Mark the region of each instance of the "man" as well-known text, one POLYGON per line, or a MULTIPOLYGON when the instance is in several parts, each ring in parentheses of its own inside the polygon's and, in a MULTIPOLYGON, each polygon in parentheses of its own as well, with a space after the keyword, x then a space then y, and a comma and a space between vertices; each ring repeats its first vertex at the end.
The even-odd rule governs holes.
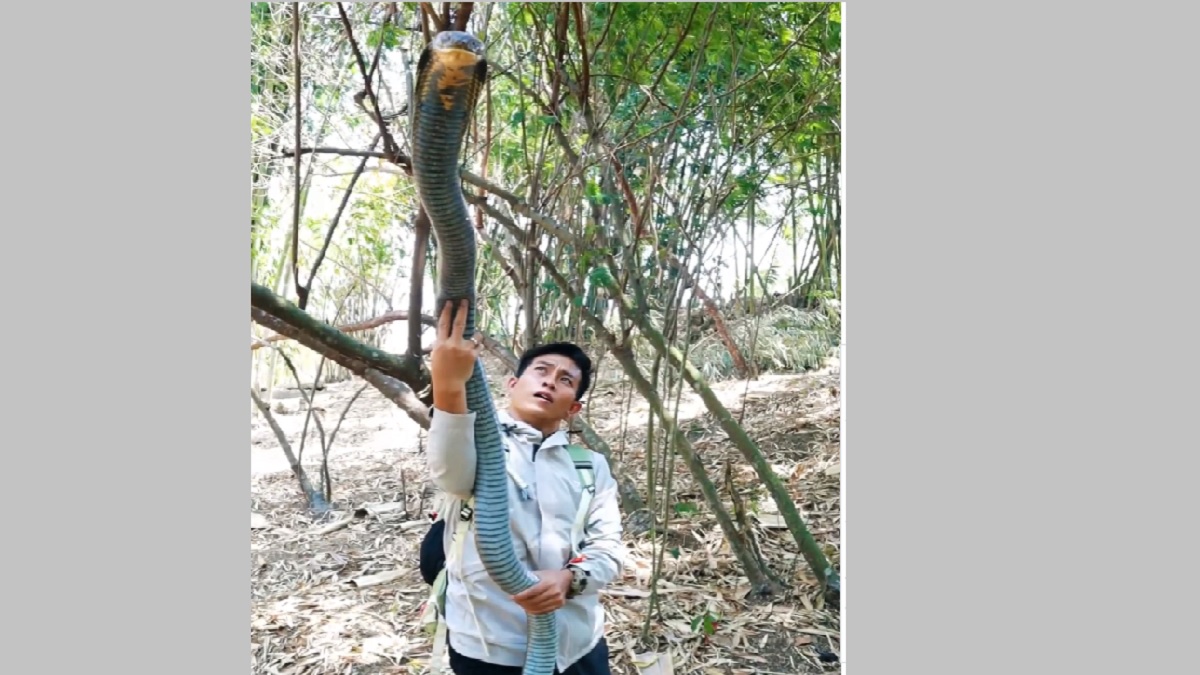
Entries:
MULTIPOLYGON (((604 458, 593 452, 595 489, 586 520, 585 541, 574 559, 571 533, 583 489, 561 425, 582 408, 581 401, 591 383, 591 361, 581 349, 571 343, 554 343, 530 349, 522 355, 516 373, 507 380, 508 408, 497 412, 508 457, 510 518, 516 555, 541 581, 517 596, 506 595, 492 580, 477 555, 473 529, 462 544, 461 556, 447 555, 446 619, 450 667, 458 675, 520 675, 527 646, 527 614, 556 612, 559 641, 556 672, 566 675, 609 675, 608 649, 604 636, 604 614, 597 592, 621 574, 623 549, 616 483, 604 458)), ((430 427, 427 460, 433 482, 452 498, 469 499, 474 483, 476 463, 473 426, 476 414, 467 409, 465 388, 481 350, 481 342, 463 339, 467 304, 463 301, 452 324, 450 302, 443 308, 430 358, 434 407, 430 427)), ((452 515, 445 529, 444 546, 450 552, 454 531, 452 515)))

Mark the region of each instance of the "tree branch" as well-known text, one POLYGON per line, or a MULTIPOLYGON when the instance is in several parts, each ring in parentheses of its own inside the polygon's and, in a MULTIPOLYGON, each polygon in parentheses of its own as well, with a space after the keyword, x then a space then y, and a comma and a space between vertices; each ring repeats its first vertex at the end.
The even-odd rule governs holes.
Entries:
POLYGON ((460 3, 458 8, 454 13, 453 30, 460 31, 465 31, 475 3, 471 2, 460 3))
POLYGON ((356 39, 355 39, 350 21, 342 3, 337 3, 338 11, 342 21, 357 64, 364 81, 364 88, 371 107, 369 112, 375 120, 384 139, 384 148, 387 158, 399 157, 398 147, 381 113, 378 100, 371 83, 371 78, 366 63, 356 39))
MULTIPOLYGON (((306 298, 311 289, 319 268, 325 257, 337 227, 349 202, 356 184, 367 166, 369 158, 364 156, 352 177, 329 227, 324 240, 311 269, 305 289, 304 297, 306 298)), ((373 151, 381 136, 376 134, 367 152, 373 151)), ((299 308, 305 308, 302 303, 299 308)))
MULTIPOLYGON (((297 327, 263 310, 251 307, 251 317, 253 321, 280 334, 297 341, 328 359, 337 363, 363 378, 399 407, 412 419, 424 428, 429 426, 429 405, 418 397, 407 383, 371 367, 365 362, 335 349, 305 330, 297 327)), ((357 344, 362 345, 347 337, 346 339, 357 344)))
MULTIPOLYGON (((292 239, 292 268, 299 306, 302 310, 307 305, 308 290, 301 284, 298 262, 299 233, 301 214, 301 161, 298 154, 294 162, 293 228, 292 239)), ((292 14, 293 22, 292 44, 293 50, 293 80, 295 117, 295 144, 300 147, 302 139, 302 101, 300 47, 300 16, 301 6, 298 2, 294 5, 292 14)))
POLYGON ((297 479, 311 511, 315 516, 323 516, 329 513, 330 506, 319 491, 315 490, 304 469, 293 451, 285 433, 271 414, 270 407, 262 399, 252 386, 250 392, 253 401, 260 412, 272 430, 293 472, 297 479))
POLYGON ((323 146, 317 147, 301 147, 298 153, 291 150, 281 150, 281 154, 273 159, 285 159, 304 154, 331 154, 344 156, 377 158, 391 161, 406 169, 411 169, 410 159, 402 153, 398 154, 395 158, 389 157, 386 152, 376 151, 369 151, 323 146))
MULTIPOLYGON (((418 199, 416 219, 414 225, 415 235, 411 266, 409 301, 409 310, 411 315, 416 316, 420 315, 423 302, 424 279, 428 253, 428 246, 432 224, 423 203, 418 199)), ((415 321, 408 324, 408 355, 413 356, 419 355, 421 350, 421 324, 415 321)))
POLYGON ((428 375, 420 358, 412 356, 399 357, 359 342, 326 323, 319 321, 262 285, 251 282, 251 307, 277 319, 291 330, 284 330, 277 324, 262 323, 267 327, 290 336, 311 348, 357 373, 367 368, 374 368, 389 376, 401 381, 415 391, 423 391, 429 384, 428 375))
MULTIPOLYGON (((408 311, 402 310, 394 310, 375 317, 357 322, 336 327, 340 332, 347 333, 359 332, 379 327, 395 321, 406 321, 410 315, 408 311)), ((278 332, 276 334, 263 338, 256 338, 251 345, 251 350, 253 351, 277 342, 293 339, 290 335, 278 332)), ((430 326, 436 326, 436 319, 427 315, 420 315, 418 323, 430 326)))
MULTIPOLYGON (((444 30, 444 24, 441 16, 432 3, 426 2, 422 2, 418 4, 423 11, 423 16, 428 18, 433 24, 436 32, 444 30)), ((431 36, 427 35, 427 38, 431 36)))
MULTIPOLYGON (((662 420, 676 448, 680 453, 714 513, 734 552, 756 592, 768 595, 778 590, 762 560, 755 557, 751 551, 740 544, 741 540, 738 529, 721 501, 715 486, 707 473, 702 460, 695 452, 690 441, 680 428, 677 421, 664 404, 655 388, 642 373, 631 350, 626 346, 619 344, 615 335, 592 313, 584 309, 580 314, 593 328, 609 348, 609 352, 622 364, 622 368, 649 404, 655 416, 662 420)), ((556 282, 565 295, 573 299, 581 297, 580 293, 557 269, 541 250, 533 249, 529 252, 556 282)))

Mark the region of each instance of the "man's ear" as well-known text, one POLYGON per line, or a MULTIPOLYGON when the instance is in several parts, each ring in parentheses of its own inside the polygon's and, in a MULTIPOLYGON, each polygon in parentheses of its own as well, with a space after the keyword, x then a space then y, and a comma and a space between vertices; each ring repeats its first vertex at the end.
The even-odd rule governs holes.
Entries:
POLYGON ((507 381, 506 386, 510 391, 514 388, 517 383, 519 378, 514 376, 510 376, 507 381))
POLYGON ((571 405, 568 410, 568 416, 576 415, 582 408, 582 403, 576 399, 571 405))

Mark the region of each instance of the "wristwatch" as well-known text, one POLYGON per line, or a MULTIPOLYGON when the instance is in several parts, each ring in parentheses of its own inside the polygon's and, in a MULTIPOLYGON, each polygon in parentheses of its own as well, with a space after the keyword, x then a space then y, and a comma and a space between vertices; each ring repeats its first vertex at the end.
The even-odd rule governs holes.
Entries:
POLYGON ((583 593, 587 586, 589 575, 587 571, 573 564, 568 564, 567 569, 572 573, 572 578, 569 590, 567 595, 568 599, 576 597, 583 593))

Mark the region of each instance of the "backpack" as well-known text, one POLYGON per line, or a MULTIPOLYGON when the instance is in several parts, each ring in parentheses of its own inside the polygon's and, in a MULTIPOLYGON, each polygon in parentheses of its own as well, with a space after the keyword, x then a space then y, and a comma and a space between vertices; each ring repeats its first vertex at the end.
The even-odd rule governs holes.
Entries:
MULTIPOLYGON (((431 587, 429 595, 421 611, 421 625, 426 634, 433 638, 433 649, 430 661, 430 672, 435 675, 443 671, 442 660, 446 650, 445 602, 448 583, 445 566, 446 556, 443 538, 447 520, 444 511, 431 513, 433 523, 423 540, 420 549, 420 570, 423 578, 431 587)), ((571 444, 566 447, 580 477, 583 488, 572 530, 572 557, 578 557, 586 530, 587 517, 595 490, 594 466, 591 451, 579 445, 571 444)), ((451 545, 456 558, 460 556, 463 543, 468 533, 474 510, 475 499, 473 495, 459 506, 455 532, 451 545)))

